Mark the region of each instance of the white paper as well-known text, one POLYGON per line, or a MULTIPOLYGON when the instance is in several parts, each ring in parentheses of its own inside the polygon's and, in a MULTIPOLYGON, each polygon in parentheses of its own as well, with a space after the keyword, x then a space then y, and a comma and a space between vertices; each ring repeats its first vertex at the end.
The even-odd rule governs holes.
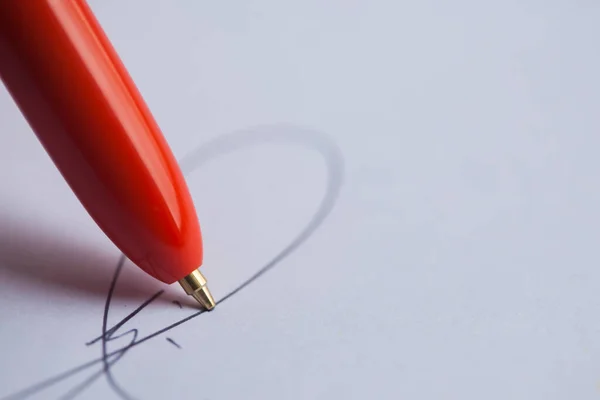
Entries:
POLYGON ((101 341, 85 345, 101 334, 106 300, 120 255, 75 199, 2 86, 0 95, 0 398, 153 399, 596 399, 600 394, 600 259, 597 242, 600 232, 600 46, 600 6, 594 1, 311 1, 93 1, 92 7, 143 94, 177 156, 183 163, 197 208, 205 242, 204 273, 217 300, 225 296, 283 252, 308 227, 311 233, 260 277, 209 312, 146 340, 141 340, 196 312, 178 285, 164 287, 127 262, 123 267, 108 312, 107 329, 115 325, 161 289, 165 292, 111 335, 137 329, 137 344, 120 354, 134 333, 106 342, 108 373, 103 370, 101 341))

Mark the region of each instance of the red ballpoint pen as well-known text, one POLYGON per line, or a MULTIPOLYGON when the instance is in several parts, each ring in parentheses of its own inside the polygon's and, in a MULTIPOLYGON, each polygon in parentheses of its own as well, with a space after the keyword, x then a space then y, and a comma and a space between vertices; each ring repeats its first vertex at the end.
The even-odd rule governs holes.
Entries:
POLYGON ((201 234, 195 208, 180 168, 159 128, 131 78, 85 0, 0 0, 0 77, 24 116, 54 163, 88 213, 111 240, 131 261, 153 277, 168 284, 179 281, 183 288, 208 310, 216 305, 199 270, 203 254, 201 234))

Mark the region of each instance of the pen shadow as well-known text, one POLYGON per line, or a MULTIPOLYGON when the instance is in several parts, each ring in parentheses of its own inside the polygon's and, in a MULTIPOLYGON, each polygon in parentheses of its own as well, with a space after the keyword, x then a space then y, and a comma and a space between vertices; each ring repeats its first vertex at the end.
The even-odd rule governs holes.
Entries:
MULTIPOLYGON (((40 292, 56 291, 61 295, 96 301, 104 302, 116 266, 122 256, 116 248, 114 252, 107 252, 82 240, 69 236, 62 235, 60 227, 36 223, 11 215, 0 213, 0 264, 3 274, 27 291, 40 292)), ((146 276, 142 273, 126 265, 113 297, 117 300, 137 300, 142 302, 158 290, 167 288, 167 286, 146 276)), ((172 302, 171 296, 161 296, 156 301, 172 302)), ((190 304, 183 298, 178 298, 180 302, 190 304)))

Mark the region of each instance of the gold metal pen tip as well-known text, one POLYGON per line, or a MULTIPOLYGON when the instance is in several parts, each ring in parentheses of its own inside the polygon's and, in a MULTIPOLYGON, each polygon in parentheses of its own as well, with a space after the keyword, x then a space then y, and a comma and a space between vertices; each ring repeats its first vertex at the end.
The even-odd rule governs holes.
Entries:
POLYGON ((190 295, 204 307, 208 311, 212 310, 216 304, 212 295, 207 286, 207 281, 199 270, 196 270, 191 273, 179 281, 186 294, 190 295))
POLYGON ((212 310, 215 306, 215 302, 209 290, 205 285, 204 287, 193 293, 192 296, 195 299, 208 311, 212 310))

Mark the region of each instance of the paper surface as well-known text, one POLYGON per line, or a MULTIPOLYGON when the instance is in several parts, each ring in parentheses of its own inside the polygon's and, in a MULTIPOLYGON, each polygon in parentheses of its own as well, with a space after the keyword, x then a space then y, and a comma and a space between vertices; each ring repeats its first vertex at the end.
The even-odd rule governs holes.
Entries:
POLYGON ((599 3, 590 1, 420 2, 376 1, 227 2, 94 0, 90 3, 159 122, 178 159, 183 160, 206 242, 204 271, 216 300, 224 298, 264 266, 273 267, 208 313, 192 317, 196 311, 179 287, 159 285, 128 262, 123 265, 110 304, 106 326, 108 330, 161 290, 159 296, 111 334, 103 371, 102 341, 85 345, 101 335, 106 301, 121 256, 76 201, 2 86, 0 97, 0 398, 153 399, 596 399, 600 394, 600 257, 596 247, 600 231, 600 112, 599 3))

